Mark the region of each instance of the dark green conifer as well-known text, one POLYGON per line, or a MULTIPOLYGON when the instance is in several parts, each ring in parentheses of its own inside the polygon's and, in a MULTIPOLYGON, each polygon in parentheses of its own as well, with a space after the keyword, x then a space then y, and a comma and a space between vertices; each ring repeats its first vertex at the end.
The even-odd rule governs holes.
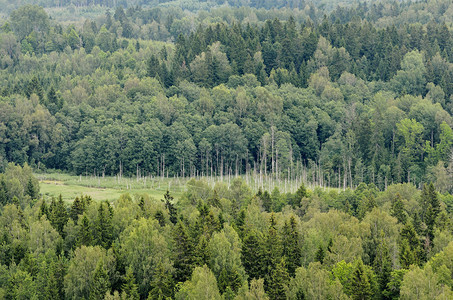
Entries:
POLYGON ((93 277, 92 285, 90 287, 89 299, 92 300, 100 300, 104 299, 105 294, 110 290, 110 285, 109 276, 107 271, 104 267, 104 264, 102 258, 98 263, 94 272, 93 277))
POLYGON ((351 291, 350 291, 352 299, 360 300, 371 299, 372 295, 373 295, 373 291, 369 276, 365 270, 365 268, 361 259, 359 259, 356 263, 353 271, 351 276, 351 291))
POLYGON ((77 246, 79 247, 83 245, 88 246, 92 245, 93 241, 92 231, 89 220, 88 219, 86 215, 84 215, 81 221, 79 230, 77 238, 77 246))
POLYGON ((133 300, 137 300, 139 299, 138 286, 135 282, 135 277, 133 273, 133 271, 131 267, 130 267, 126 269, 126 274, 124 278, 124 282, 122 286, 121 285, 122 292, 126 293, 127 299, 133 300))

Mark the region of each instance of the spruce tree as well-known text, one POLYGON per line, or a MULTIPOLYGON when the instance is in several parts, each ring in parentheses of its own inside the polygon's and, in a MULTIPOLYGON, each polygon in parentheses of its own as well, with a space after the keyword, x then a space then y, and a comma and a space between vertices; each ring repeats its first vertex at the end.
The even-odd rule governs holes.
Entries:
POLYGON ((64 227, 66 224, 68 220, 68 213, 67 213, 65 205, 62 198, 62 195, 60 194, 57 203, 53 198, 52 200, 50 212, 51 218, 49 218, 49 220, 54 228, 59 232, 61 236, 64 236, 64 227))
POLYGON ((48 216, 49 213, 45 199, 43 199, 40 207, 39 214, 39 218, 43 217, 41 216, 46 216, 48 220, 49 217, 48 216))
POLYGON ((95 224, 95 243, 105 248, 106 249, 110 248, 111 244, 113 241, 113 236, 112 232, 113 228, 112 223, 112 218, 108 203, 108 202, 99 204, 98 215, 95 224))
POLYGON ((154 217, 158 222, 161 227, 164 227, 165 225, 165 218, 162 211, 161 210, 157 210, 155 214, 154 213, 154 217))
POLYGON ((164 201, 166 209, 167 209, 170 216, 170 221, 174 224, 176 224, 178 220, 177 217, 177 210, 173 203, 173 199, 174 199, 170 194, 168 189, 164 195, 164 201))
POLYGON ((391 215, 397 219, 399 223, 405 224, 407 217, 406 213, 404 209, 404 206, 401 195, 398 193, 397 193, 394 200, 392 204, 392 208, 391 215))
POLYGON ((176 225, 173 230, 173 236, 175 244, 174 255, 174 264, 175 272, 174 274, 175 282, 183 282, 190 278, 194 265, 194 257, 193 259, 194 248, 192 242, 189 237, 186 227, 182 221, 179 221, 176 225))
POLYGON ((85 209, 84 208, 83 201, 80 200, 79 197, 76 197, 71 206, 70 212, 69 214, 71 218, 76 223, 77 223, 79 214, 80 215, 82 215, 85 209))
POLYGON ((392 269, 392 265, 388 247, 383 232, 381 232, 379 240, 377 244, 376 255, 373 263, 373 267, 378 278, 379 287, 381 292, 387 289, 387 286, 390 280, 392 269))
POLYGON ((155 55, 153 53, 147 62, 147 75, 150 77, 154 77, 158 76, 158 74, 160 67, 159 61, 155 55))
POLYGON ((259 237, 257 232, 253 229, 248 230, 243 240, 241 260, 246 272, 250 279, 258 279, 264 277, 264 265, 263 267, 264 255, 263 242, 259 237))
POLYGON ((77 243, 76 243, 78 247, 83 246, 81 245, 89 246, 93 244, 92 230, 90 224, 90 223, 86 215, 84 215, 79 226, 80 226, 79 231, 77 237, 77 243))
POLYGON ((194 263, 198 266, 202 266, 206 264, 209 264, 209 260, 210 258, 208 248, 208 243, 209 239, 205 235, 201 235, 199 238, 198 244, 195 246, 194 251, 193 257, 194 263))
POLYGON ((96 267, 94 274, 93 272, 92 284, 90 287, 89 299, 92 300, 100 300, 104 299, 105 294, 110 290, 110 285, 109 276, 107 271, 104 267, 104 264, 102 258, 98 263, 96 267))
POLYGON ((279 234, 277 230, 275 216, 274 214, 271 214, 271 218, 265 245, 265 254, 264 258, 265 264, 265 269, 264 271, 266 275, 265 282, 268 293, 269 292, 270 286, 273 279, 270 277, 273 271, 281 261, 282 253, 281 242, 279 234))
POLYGON ((123 293, 127 294, 127 299, 133 300, 137 300, 139 299, 138 286, 135 282, 135 278, 131 267, 127 268, 126 274, 124 278, 124 282, 121 288, 123 293))
POLYGON ((0 183, 0 205, 4 206, 5 205, 8 203, 8 191, 5 179, 3 178, 5 177, 0 175, 1 178, 0 183))
POLYGON ((317 261, 321 263, 322 264, 324 260, 325 256, 325 252, 323 247, 321 246, 323 245, 319 245, 317 250, 315 254, 315 261, 317 261))
POLYGON ((303 198, 308 196, 308 193, 303 183, 302 184, 298 189, 295 194, 294 200, 290 203, 293 207, 301 206, 300 205, 301 201, 303 198))
POLYGON ((33 200, 37 199, 38 195, 38 194, 34 185, 31 177, 30 177, 27 182, 26 189, 26 195, 31 196, 29 197, 33 200))
POLYGON ((301 258, 302 254, 300 250, 300 243, 299 245, 300 235, 298 231, 296 220, 294 216, 290 216, 289 223, 285 222, 283 229, 282 243, 283 247, 283 254, 287 259, 287 265, 290 276, 294 276, 296 268, 300 266, 301 258))
POLYGON ((274 211, 273 210, 273 206, 272 199, 270 195, 267 191, 264 191, 264 192, 261 197, 262 202, 264 209, 268 212, 274 211))
POLYGON ((279 262, 275 266, 275 267, 270 270, 270 275, 268 278, 268 290, 267 292, 271 299, 286 299, 285 292, 290 279, 289 275, 286 268, 285 257, 282 257, 279 262))
POLYGON ((151 289, 148 296, 148 299, 170 299, 173 295, 173 289, 174 285, 173 281, 172 274, 169 273, 168 268, 164 268, 161 261, 156 268, 156 271, 151 282, 151 289))
POLYGON ((350 291, 352 299, 357 300, 363 300, 370 299, 373 294, 372 286, 368 275, 361 259, 359 259, 356 264, 351 276, 351 291, 350 291))

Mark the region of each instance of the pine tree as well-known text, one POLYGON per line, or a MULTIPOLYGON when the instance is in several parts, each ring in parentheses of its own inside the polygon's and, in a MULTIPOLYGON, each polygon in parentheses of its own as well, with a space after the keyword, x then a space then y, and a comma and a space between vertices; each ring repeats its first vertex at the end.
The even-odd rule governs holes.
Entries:
POLYGON ((176 225, 173 231, 173 236, 175 244, 174 255, 174 264, 175 272, 174 274, 175 282, 183 282, 190 278, 194 265, 194 257, 193 259, 194 248, 192 242, 188 236, 186 226, 180 220, 176 225))
POLYGON ((27 182, 26 191, 26 195, 31 196, 29 197, 33 200, 37 199, 38 195, 38 194, 34 185, 31 177, 30 177, 27 182))
POLYGON ((137 300, 139 299, 138 286, 135 282, 135 278, 131 267, 127 268, 127 269, 123 284, 121 288, 124 293, 126 294, 128 299, 133 300, 137 300))
POLYGON ((356 264, 351 277, 351 291, 350 291, 352 299, 363 300, 370 299, 373 294, 372 286, 368 275, 365 270, 365 268, 361 259, 359 259, 356 264))
POLYGON ((154 77, 158 76, 158 73, 160 68, 159 61, 155 55, 153 53, 147 62, 147 75, 150 77, 154 77))
POLYGON ((66 224, 68 220, 68 213, 67 213, 65 205, 62 198, 62 197, 61 193, 57 202, 53 199, 50 208, 50 216, 49 220, 54 228, 59 232, 61 236, 64 236, 64 227, 66 224))
POLYGON ((324 247, 323 249, 322 245, 319 245, 319 246, 315 254, 315 261, 317 261, 321 263, 323 263, 325 256, 324 247))
POLYGON ((48 215, 49 213, 45 199, 43 199, 42 202, 41 207, 40 205, 39 215, 38 215, 40 219, 42 216, 46 216, 48 219, 48 215))
POLYGON ((397 218, 398 222, 404 224, 405 224, 407 218, 406 213, 404 209, 404 206, 401 195, 398 193, 397 193, 394 200, 392 204, 392 208, 391 215, 397 218))
POLYGON ((382 292, 387 289, 387 285, 390 280, 392 269, 392 265, 387 243, 384 236, 384 232, 381 232, 379 240, 377 244, 376 255, 374 260, 373 267, 377 276, 380 289, 378 289, 382 292))
POLYGON ((91 287, 90 285, 90 290, 89 299, 92 300, 100 300, 104 299, 105 294, 110 290, 110 285, 109 276, 107 271, 104 267, 104 264, 102 259, 99 261, 93 274, 93 279, 91 287))
POLYGON ((242 253, 241 259, 244 267, 250 279, 256 279, 263 278, 264 272, 264 268, 263 264, 264 258, 263 244, 259 237, 257 232, 253 229, 248 231, 243 240, 242 253))
POLYGON ((162 211, 161 210, 157 210, 154 216, 154 217, 158 222, 161 227, 164 227, 165 225, 165 218, 162 211))
POLYGON ((95 239, 95 243, 105 248, 106 249, 110 248, 111 244, 113 241, 112 228, 113 230, 112 222, 112 218, 108 203, 108 202, 99 204, 98 215, 95 224, 95 233, 96 231, 95 239))
POLYGON ((174 285, 172 276, 167 269, 162 266, 162 263, 158 263, 160 264, 156 267, 156 271, 151 283, 151 289, 148 296, 148 299, 170 299, 173 295, 173 287, 174 285))
POLYGON ((274 268, 270 270, 270 275, 268 278, 268 290, 267 292, 271 299, 286 299, 285 293, 287 284, 288 284, 290 278, 286 268, 285 257, 281 257, 280 261, 274 268))
POLYGON ((286 256, 287 260, 288 273, 293 277, 296 269, 296 268, 300 266, 302 254, 300 250, 300 243, 299 245, 300 235, 298 231, 295 216, 291 216, 289 222, 285 222, 283 229, 282 243, 283 247, 283 255, 286 256))
POLYGON ((79 247, 83 245, 88 246, 92 245, 93 241, 92 232, 91 228, 90 223, 86 215, 84 215, 82 219, 80 224, 80 228, 77 237, 77 246, 79 247))
POLYGON ((170 194, 168 189, 164 195, 164 200, 165 206, 167 209, 169 213, 170 217, 170 221, 174 224, 176 224, 178 220, 177 217, 177 210, 174 205, 173 203, 173 199, 174 199, 170 194))
POLYGON ((0 205, 4 206, 5 205, 8 203, 8 191, 6 183, 4 178, 5 177, 0 175, 1 176, 0 185, 0 205))
POLYGON ((79 197, 76 197, 72 204, 69 215, 70 215, 71 219, 73 219, 73 220, 76 224, 78 220, 78 216, 83 214, 85 209, 83 203, 84 202, 80 200, 79 197))

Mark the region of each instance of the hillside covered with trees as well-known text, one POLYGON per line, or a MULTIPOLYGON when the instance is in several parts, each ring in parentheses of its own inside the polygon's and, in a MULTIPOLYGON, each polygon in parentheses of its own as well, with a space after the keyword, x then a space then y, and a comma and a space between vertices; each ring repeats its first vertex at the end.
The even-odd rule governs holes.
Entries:
POLYGON ((9 15, 0 23, 0 298, 11 299, 203 299, 437 299, 452 299, 452 269, 453 157, 453 4, 448 0, 428 1, 329 2, 277 1, 184 2, 183 10, 180 2, 118 1, 43 1, 37 3, 45 7, 7 1, 2 12, 9 15), (85 177, 190 178, 185 194, 175 201, 170 190, 162 199, 151 199, 147 194, 125 195, 114 201, 101 203, 83 194, 69 203, 42 195, 33 172, 59 171, 85 177), (94 17, 62 22, 63 17, 81 11, 91 15, 103 11, 94 17), (254 187, 248 186, 241 177, 256 178, 254 187), (285 188, 290 181, 301 187, 295 192, 285 188), (228 184, 221 180, 215 184, 209 179, 228 177, 228 184))

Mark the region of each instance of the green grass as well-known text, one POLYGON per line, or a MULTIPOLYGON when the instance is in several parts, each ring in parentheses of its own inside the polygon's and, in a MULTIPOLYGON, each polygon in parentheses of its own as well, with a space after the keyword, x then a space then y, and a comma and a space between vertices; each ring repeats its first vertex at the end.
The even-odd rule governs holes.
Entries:
POLYGON ((174 198, 178 199, 185 190, 185 184, 187 180, 160 178, 151 178, 142 179, 131 178, 99 177, 72 176, 67 174, 53 173, 47 173, 45 174, 34 174, 40 180, 40 192, 47 197, 57 197, 61 194, 64 200, 68 201, 72 201, 76 196, 87 195, 98 201, 108 200, 110 201, 118 199, 123 194, 128 193, 132 196, 136 194, 147 194, 151 197, 157 199, 161 199, 168 188, 174 198))
MULTIPOLYGON (((95 200, 100 201, 107 200, 112 201, 117 199, 123 194, 128 193, 132 196, 139 194, 147 194, 151 197, 158 200, 163 198, 164 194, 168 189, 176 201, 187 189, 186 185, 189 178, 169 178, 153 177, 139 178, 138 181, 136 177, 129 178, 123 177, 121 178, 109 176, 104 177, 86 176, 77 176, 61 173, 40 173, 35 175, 40 181, 40 192, 47 197, 57 197, 61 194, 64 200, 71 201, 77 196, 84 195, 89 195, 95 200)), ((300 185, 300 180, 288 181, 283 180, 275 181, 269 178, 265 179, 260 183, 260 178, 257 176, 243 176, 243 178, 255 194, 262 185, 263 189, 271 192, 277 186, 282 194, 289 192, 294 193, 300 185)), ((212 188, 218 182, 222 182, 228 186, 234 178, 225 176, 223 177, 205 177, 205 179, 212 188)), ((341 191, 336 188, 321 188, 325 191, 341 191)), ((308 185, 307 188, 313 190, 313 186, 308 185)))

